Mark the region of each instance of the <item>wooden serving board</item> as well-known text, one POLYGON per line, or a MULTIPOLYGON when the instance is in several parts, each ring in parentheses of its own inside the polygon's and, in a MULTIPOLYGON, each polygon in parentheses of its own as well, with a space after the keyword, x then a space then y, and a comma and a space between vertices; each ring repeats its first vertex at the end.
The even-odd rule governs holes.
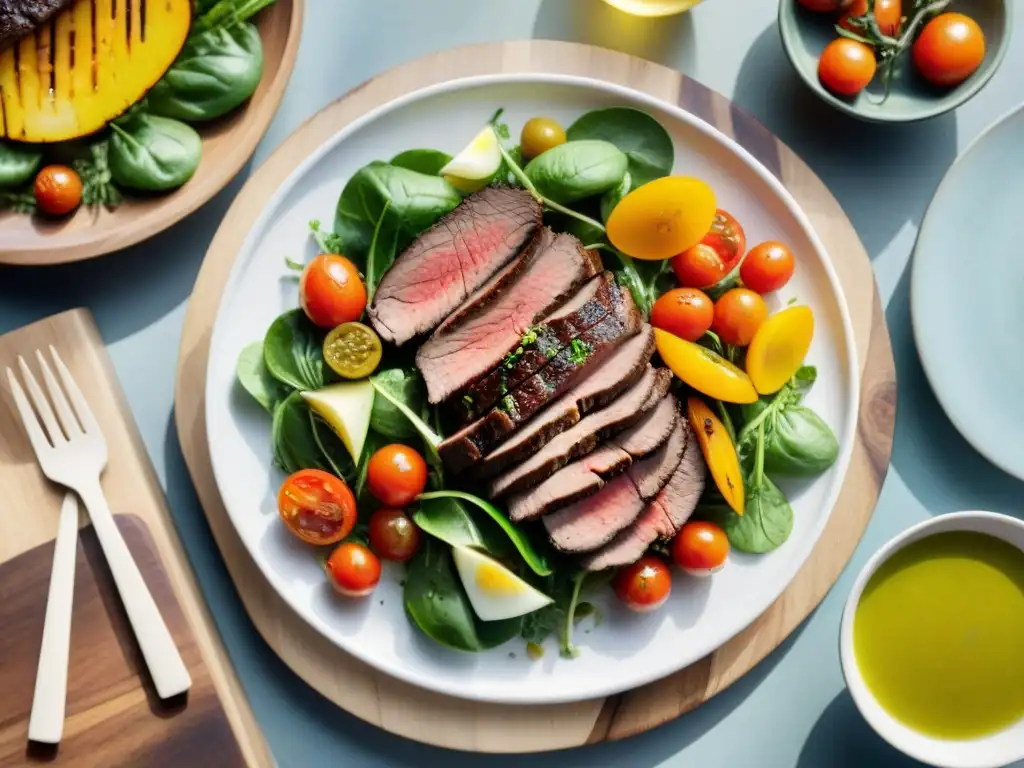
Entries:
POLYGON ((162 493, 91 315, 82 308, 59 314, 0 337, 0 367, 52 344, 59 350, 94 411, 108 443, 109 463, 102 484, 116 519, 188 667, 194 684, 183 700, 164 705, 157 698, 93 532, 83 512, 77 560, 64 740, 55 753, 27 749, 27 728, 40 645, 53 548, 64 490, 48 482, 41 474, 6 385, 0 391, 0 604, 0 768, 53 760, 59 765, 82 767, 181 765, 271 766, 271 757, 208 613, 175 530, 162 493))
POLYGON ((203 139, 203 158, 193 178, 179 189, 164 195, 126 197, 126 201, 113 211, 80 209, 69 218, 50 219, 20 214, 0 214, 0 264, 39 265, 74 262, 106 254, 140 242, 166 229, 202 205, 227 185, 249 159, 268 127, 280 103, 295 63, 301 33, 304 0, 278 0, 273 4, 254 19, 263 40, 264 76, 256 91, 247 103, 227 116, 196 127, 203 139))
POLYGON ((246 183, 217 232, 198 278, 186 318, 178 367, 175 415, 184 455, 219 547, 250 616, 268 643, 297 674, 330 700, 355 715, 401 736, 444 747, 485 752, 520 752, 558 749, 623 737, 646 731, 700 705, 738 679, 778 646, 820 602, 846 565, 870 518, 889 463, 895 418, 895 371, 888 333, 868 256, 840 206, 813 172, 766 128, 722 96, 672 70, 613 51, 560 42, 526 41, 467 47, 418 59, 367 81, 302 125, 246 183), (329 137, 366 112, 414 90, 471 74, 545 72, 587 76, 634 88, 691 111, 734 138, 786 184, 810 218, 832 257, 850 308, 861 371, 862 398, 856 444, 837 506, 812 556, 784 594, 745 631, 703 660, 665 679, 614 697, 561 705, 511 706, 465 701, 428 692, 386 676, 341 651, 298 618, 269 585, 246 552, 225 511, 212 475, 204 418, 204 394, 210 333, 228 273, 252 222, 291 171, 329 137))

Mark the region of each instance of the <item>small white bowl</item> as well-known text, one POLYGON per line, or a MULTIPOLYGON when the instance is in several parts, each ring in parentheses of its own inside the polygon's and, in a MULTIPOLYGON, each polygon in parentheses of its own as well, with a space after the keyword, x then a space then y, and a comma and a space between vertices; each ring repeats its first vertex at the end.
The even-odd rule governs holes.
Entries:
POLYGON ((877 701, 862 677, 854 655, 853 640, 854 614, 866 584, 879 567, 904 546, 934 534, 951 531, 974 531, 994 536, 1024 550, 1024 521, 1004 515, 979 511, 966 511, 938 516, 909 528, 886 543, 868 562, 861 571, 846 602, 841 624, 840 651, 843 671, 847 686, 860 712, 876 732, 894 747, 911 757, 938 768, 1001 768, 1024 758, 1024 719, 992 735, 972 740, 946 740, 929 737, 907 727, 887 713, 877 701))

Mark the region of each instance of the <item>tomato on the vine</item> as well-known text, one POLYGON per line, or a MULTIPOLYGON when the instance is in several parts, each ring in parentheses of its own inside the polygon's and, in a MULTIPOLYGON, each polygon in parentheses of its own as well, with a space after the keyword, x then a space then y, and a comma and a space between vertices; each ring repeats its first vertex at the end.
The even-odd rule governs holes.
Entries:
POLYGON ((381 563, 378 557, 363 544, 349 541, 341 544, 332 552, 325 564, 325 571, 336 590, 347 597, 362 597, 371 593, 379 582, 381 574, 381 563))
POLYGON ((977 22, 962 13, 941 13, 924 26, 912 47, 912 57, 916 70, 927 80, 937 86, 953 86, 963 81, 977 70, 985 56, 986 46, 983 32, 977 22))
POLYGON ((767 306, 761 296, 753 291, 745 288, 734 288, 722 295, 715 304, 712 331, 717 334, 723 343, 741 346, 749 344, 757 330, 768 316, 767 306))
MULTIPOLYGON (((902 0, 875 0, 873 11, 876 23, 884 34, 894 37, 899 33, 902 19, 902 0)), ((868 0, 855 0, 843 13, 839 24, 844 28, 859 34, 861 30, 849 23, 850 18, 864 16, 868 10, 868 0)))
POLYGON ((34 195, 40 210, 47 214, 57 216, 68 214, 81 204, 83 185, 79 174, 71 168, 63 165, 50 165, 41 169, 35 178, 34 187, 34 195))
POLYGON ((836 12, 851 4, 855 0, 798 0, 800 5, 813 12, 836 12))
POLYGON ((687 522, 672 541, 671 551, 674 562, 691 576, 707 576, 721 569, 724 565, 730 549, 728 539, 723 529, 711 522, 687 522))
POLYGON ((760 294, 776 291, 785 286, 793 275, 795 264, 793 254, 787 246, 777 241, 766 241, 752 248, 740 266, 740 277, 746 287, 760 294))
POLYGON ((416 525, 401 509, 381 508, 373 513, 369 521, 369 542, 372 550, 385 559, 400 562, 404 562, 413 556, 420 546, 420 530, 416 525))
POLYGON ((668 566, 658 557, 647 555, 631 565, 623 567, 615 576, 612 584, 617 596, 626 606, 635 611, 644 612, 655 610, 667 600, 671 590, 671 576, 668 566))
POLYGON ((409 505, 425 489, 427 478, 427 467, 423 457, 415 450, 402 444, 390 444, 378 450, 370 457, 367 467, 367 485, 371 493, 383 504, 390 507, 401 508, 409 505))
POLYGON ((858 41, 846 38, 838 38, 827 45, 821 54, 818 65, 818 74, 822 84, 830 91, 840 96, 847 97, 855 96, 867 86, 874 76, 876 69, 875 55, 871 47, 858 41))
POLYGON ((366 288, 355 265, 343 256, 332 254, 319 254, 306 265, 301 275, 299 289, 301 307, 312 322, 321 328, 329 328, 360 319, 367 302, 366 288))
POLYGON ((670 290, 657 299, 651 310, 650 321, 652 325, 689 341, 697 341, 710 328, 714 314, 714 306, 709 297, 700 289, 684 287, 670 290))
POLYGON ((314 545, 326 545, 338 542, 351 532, 357 517, 357 508, 354 495, 344 481, 326 472, 316 469, 302 469, 290 475, 281 486, 278 497, 279 516, 288 529, 301 540, 314 545))
POLYGON ((743 255, 746 245, 746 238, 743 228, 735 218, 725 210, 716 209, 711 228, 699 243, 674 257, 672 261, 672 266, 678 281, 683 287, 705 288, 710 287, 725 277, 743 255))

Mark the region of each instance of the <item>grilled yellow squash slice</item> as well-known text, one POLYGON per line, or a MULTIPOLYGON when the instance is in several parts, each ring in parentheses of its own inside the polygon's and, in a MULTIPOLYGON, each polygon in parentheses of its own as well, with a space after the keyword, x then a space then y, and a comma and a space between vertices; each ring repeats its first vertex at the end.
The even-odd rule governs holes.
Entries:
POLYGON ((163 75, 179 53, 188 35, 192 13, 192 0, 76 0, 72 6, 0 54, 0 138, 36 143, 48 143, 76 138, 94 132, 138 102, 163 75))

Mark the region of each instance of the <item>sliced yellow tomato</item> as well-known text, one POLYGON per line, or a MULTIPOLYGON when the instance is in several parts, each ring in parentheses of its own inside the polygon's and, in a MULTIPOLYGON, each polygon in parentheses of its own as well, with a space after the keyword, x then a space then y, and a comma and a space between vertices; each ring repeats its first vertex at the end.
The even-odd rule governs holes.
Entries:
POLYGON ((745 404, 752 403, 758 399, 758 395, 749 377, 739 368, 711 350, 692 342, 688 341, 655 327, 654 331, 657 349, 662 359, 678 378, 690 386, 706 395, 725 402, 745 404))
POLYGON ((328 365, 340 376, 347 379, 359 379, 368 376, 375 371, 382 358, 382 343, 376 332, 366 325, 355 321, 343 323, 336 327, 327 335, 323 344, 323 356, 328 365))
POLYGON ((743 515, 745 496, 738 454, 725 427, 704 401, 692 396, 687 399, 687 412, 690 425, 696 435, 708 468, 716 484, 724 499, 737 514, 743 515))
POLYGON ((747 350, 746 371, 759 394, 774 394, 785 385, 801 366, 808 351, 814 333, 814 318, 811 309, 806 306, 792 306, 768 317, 757 330, 747 350))
POLYGON ((661 260, 670 258, 697 244, 710 230, 716 210, 715 194, 707 183, 692 177, 671 176, 657 179, 641 186, 629 193, 616 206, 607 220, 607 234, 612 244, 626 255, 642 260, 661 260))

